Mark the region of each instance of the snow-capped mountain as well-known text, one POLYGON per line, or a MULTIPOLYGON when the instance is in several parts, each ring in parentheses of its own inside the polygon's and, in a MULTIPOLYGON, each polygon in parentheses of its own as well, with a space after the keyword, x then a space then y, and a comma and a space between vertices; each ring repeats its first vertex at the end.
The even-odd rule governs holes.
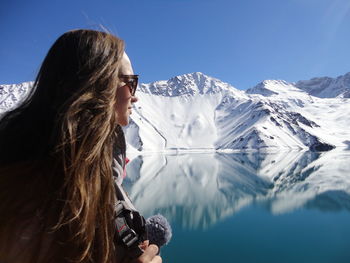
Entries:
POLYGON ((337 146, 345 146, 349 144, 350 133, 347 128, 350 124, 350 100, 346 98, 320 98, 312 96, 295 84, 277 80, 267 80, 250 89, 245 92, 218 80, 198 72, 175 77, 167 81, 161 81, 141 85, 141 91, 138 95, 140 100, 135 107, 130 125, 126 130, 127 137, 131 146, 138 150, 207 150, 280 148, 297 149, 310 148, 314 150, 328 150, 337 146))
POLYGON ((19 84, 4 85, 0 85, 0 117, 7 111, 12 109, 18 105, 19 105, 29 92, 33 84, 33 82, 27 82, 19 84))
POLYGON ((344 75, 334 78, 325 77, 319 78, 314 78, 310 80, 296 82, 295 86, 309 93, 310 95, 322 98, 332 98, 336 97, 341 98, 350 98, 350 72, 344 75))
MULTIPOLYGON (((239 90, 230 85, 212 77, 197 72, 174 77, 166 81, 159 81, 147 84, 141 84, 137 93, 139 100, 134 107, 129 126, 125 130, 130 151, 162 151, 181 150, 210 151, 217 150, 222 151, 240 149, 300 149, 327 150, 337 147, 349 147, 350 143, 350 97, 350 73, 334 79, 328 78, 320 78, 292 83, 280 80, 266 80, 246 91, 239 90)), ((18 85, 0 85, 0 113, 10 109, 20 102, 24 95, 28 92, 30 84, 26 83, 18 85)))

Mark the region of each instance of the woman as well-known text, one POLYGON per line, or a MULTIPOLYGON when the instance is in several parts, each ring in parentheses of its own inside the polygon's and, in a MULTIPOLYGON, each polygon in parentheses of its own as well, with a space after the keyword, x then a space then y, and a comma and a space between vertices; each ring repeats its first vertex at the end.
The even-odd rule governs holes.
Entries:
MULTIPOLYGON (((113 148, 118 148, 123 161, 125 157, 125 141, 120 125, 127 125, 132 103, 138 101, 134 94, 136 86, 130 61, 124 51, 124 42, 111 34, 90 30, 75 30, 63 34, 53 45, 44 60, 34 84, 32 92, 21 106, 15 110, 6 114, 0 122, 0 262, 131 262, 114 243, 113 205, 115 201, 115 189, 112 176, 113 148)), ((158 248, 145 242, 141 245, 145 252, 133 262, 161 262, 161 258, 156 255, 158 248)))

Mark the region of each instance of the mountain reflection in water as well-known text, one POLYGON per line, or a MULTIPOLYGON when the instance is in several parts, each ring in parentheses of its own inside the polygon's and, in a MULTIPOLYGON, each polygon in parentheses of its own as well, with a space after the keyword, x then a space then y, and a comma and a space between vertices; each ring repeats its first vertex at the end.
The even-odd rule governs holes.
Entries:
POLYGON ((260 204, 265 207, 273 214, 281 214, 293 211, 300 208, 313 209, 318 209, 323 211, 350 210, 350 151, 336 150, 321 153, 309 152, 290 152, 268 153, 254 152, 225 154, 219 153, 193 153, 140 155, 132 160, 127 167, 128 176, 124 184, 135 204, 146 217, 160 212, 169 219, 184 228, 198 229, 205 229, 223 219, 234 214, 244 207, 254 204, 260 204))

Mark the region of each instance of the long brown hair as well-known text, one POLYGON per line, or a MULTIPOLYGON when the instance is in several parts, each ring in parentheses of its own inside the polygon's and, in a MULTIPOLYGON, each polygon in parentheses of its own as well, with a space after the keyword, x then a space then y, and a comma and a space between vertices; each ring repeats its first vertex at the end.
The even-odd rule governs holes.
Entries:
POLYGON ((44 60, 34 84, 33 91, 19 108, 7 114, 0 122, 0 235, 0 246, 5 242, 3 237, 11 235, 10 230, 13 223, 33 218, 35 213, 42 235, 33 238, 31 245, 32 262, 46 262, 51 254, 53 261, 64 262, 110 262, 114 256, 113 238, 114 228, 111 220, 113 215, 114 191, 112 175, 112 150, 118 139, 123 140, 122 130, 117 126, 115 113, 116 91, 119 82, 118 72, 124 49, 124 42, 111 34, 92 30, 74 30, 64 34, 56 40, 44 60), (44 252, 41 244, 49 237, 52 241, 46 257, 34 256, 44 252))

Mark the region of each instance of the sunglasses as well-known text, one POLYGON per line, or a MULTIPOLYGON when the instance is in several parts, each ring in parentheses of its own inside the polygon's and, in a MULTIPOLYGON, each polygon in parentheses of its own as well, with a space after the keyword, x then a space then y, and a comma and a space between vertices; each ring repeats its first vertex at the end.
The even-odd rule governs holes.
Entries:
POLYGON ((123 83, 124 81, 129 88, 131 95, 134 96, 135 94, 138 83, 138 75, 119 75, 119 78, 123 83))

